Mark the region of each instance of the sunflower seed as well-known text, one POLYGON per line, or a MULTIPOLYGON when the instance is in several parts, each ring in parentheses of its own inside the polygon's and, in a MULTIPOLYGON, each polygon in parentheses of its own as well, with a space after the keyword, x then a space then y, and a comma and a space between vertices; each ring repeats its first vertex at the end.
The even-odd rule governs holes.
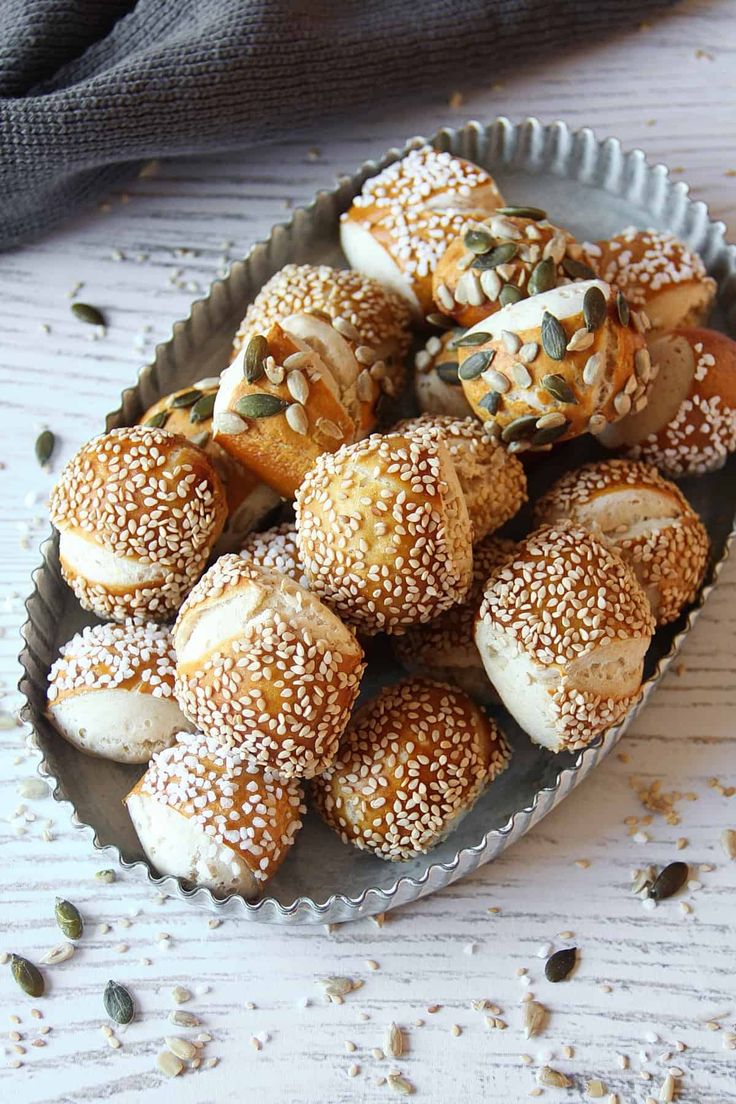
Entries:
POLYGON ((385 379, 387 374, 387 370, 385 362, 382 360, 378 360, 371 366, 369 370, 371 378, 375 380, 381 381, 385 379))
POLYGON ((343 439, 344 434, 341 428, 333 421, 323 417, 317 418, 317 429, 324 434, 337 440, 343 439))
MULTIPOLYGON (((370 366, 378 358, 373 349, 365 345, 360 345, 355 350, 354 355, 359 364, 366 366, 370 366)), ((286 367, 297 367, 300 365, 290 365, 285 362, 286 367)))
POLYGON ((184 1068, 183 1062, 168 1049, 159 1053, 157 1057, 157 1065, 160 1071, 167 1077, 175 1077, 179 1075, 184 1068))
POLYGON ((189 1041, 180 1037, 174 1036, 165 1036, 164 1042, 169 1051, 178 1058, 184 1060, 190 1060, 196 1057, 197 1053, 197 1048, 189 1041))
POLYGON ((287 389, 292 397, 297 402, 303 405, 306 402, 309 395, 309 386, 303 373, 297 369, 292 369, 288 374, 286 378, 287 389))
POLYGON ((99 326, 106 326, 105 319, 101 311, 95 307, 82 302, 72 302, 71 307, 72 313, 80 320, 92 325, 99 326))
POLYGON ((618 316, 621 326, 628 326, 630 319, 630 308, 627 300, 623 293, 619 290, 617 293, 616 302, 618 316))
POLYGON ((566 381, 562 376, 555 374, 550 374, 543 377, 541 381, 541 387, 547 391, 554 398, 561 403, 570 404, 576 404, 577 400, 574 393, 566 381))
POLYGON ((43 995, 45 988, 45 983, 42 975, 35 965, 23 957, 11 954, 10 959, 12 976, 20 988, 28 995, 34 997, 39 997, 43 995))
POLYGON ((586 291, 583 302, 583 315, 587 329, 591 333, 598 329, 605 320, 607 312, 607 305, 605 297, 600 288, 594 285, 586 291))
POLYGON ((523 236, 521 231, 512 220, 502 215, 497 214, 488 219, 487 223, 495 237, 511 241, 516 241, 521 240, 523 236))
POLYGON ((437 365, 435 369, 437 375, 441 381, 452 386, 456 386, 460 384, 458 364, 453 362, 444 362, 437 365))
POLYGON ((657 901, 667 899, 679 891, 687 882, 689 874, 689 865, 683 862, 673 862, 666 866, 655 879, 649 890, 649 897, 657 901))
POLYGON ((125 1025, 132 1021, 134 1014, 134 1003, 130 993, 124 986, 109 979, 103 994, 103 1003, 108 1016, 118 1024, 125 1025))
POLYGON ((212 377, 206 377, 196 382, 191 386, 198 390, 203 391, 218 390, 221 381, 219 376, 214 376, 212 377))
POLYGON ((200 1020, 193 1014, 189 1012, 180 1010, 173 1010, 169 1016, 169 1021, 176 1026, 191 1028, 200 1026, 200 1020))
POLYGON ((389 1056, 395 1058, 401 1057, 404 1053, 404 1038, 402 1030, 397 1024, 392 1022, 387 1031, 385 1044, 383 1050, 389 1056))
POLYGON ((547 257, 538 263, 533 270, 529 278, 528 287, 529 295, 534 295, 548 291, 556 286, 556 274, 554 261, 551 257, 547 257))
POLYGON ((356 391, 358 399, 363 402, 371 402, 374 396, 374 384, 368 371, 362 371, 358 377, 357 382, 356 391))
POLYGON ((546 1065, 538 1070, 536 1076, 537 1083, 541 1086, 561 1088, 572 1087, 572 1081, 564 1074, 546 1065))
POLYGON ((465 234, 463 240, 466 248, 475 254, 483 254, 488 252, 493 245, 494 239, 490 232, 484 226, 476 226, 468 229, 465 234))
POLYGON ((635 368, 637 376, 644 382, 647 382, 651 373, 651 356, 646 348, 638 349, 635 355, 635 368))
POLYGON ((466 273, 461 276, 457 283, 453 293, 454 299, 456 303, 462 306, 467 305, 469 300, 468 291, 467 278, 469 274, 466 273))
POLYGON ((191 992, 186 988, 177 985, 172 989, 171 994, 173 1000, 178 1004, 187 1003, 191 998, 191 992))
POLYGON ((566 948, 556 952, 549 957, 545 964, 545 977, 551 982, 555 983, 565 980, 570 974, 576 965, 577 959, 577 948, 566 948))
POLYGON ((600 434, 606 427, 608 423, 604 415, 599 414, 595 414, 590 417, 588 424, 588 430, 591 434, 596 435, 600 434))
POLYGON ((39 465, 43 466, 49 461, 53 453, 55 445, 55 436, 52 431, 46 429, 39 434, 35 443, 35 454, 39 465))
POLYGON ((721 846, 726 856, 732 860, 736 859, 736 830, 732 829, 725 829, 721 832, 720 839, 721 846))
POLYGON ((169 414, 169 410, 162 410, 148 418, 143 424, 147 428, 163 428, 168 420, 169 414))
MULTIPOLYGON (((289 370, 306 367, 310 362, 311 358, 309 353, 304 351, 293 353, 286 357, 283 365, 285 369, 289 370)), ((358 359, 357 353, 366 347, 361 346, 355 351, 356 359, 358 359)))
POLYGON ((455 306, 455 301, 453 295, 445 284, 440 282, 436 287, 434 292, 435 298, 439 306, 448 312, 454 310, 455 306))
POLYGON ((594 1079, 586 1082, 586 1095, 591 1099, 598 1099, 603 1097, 606 1093, 605 1085, 598 1079, 594 1079))
POLYGON ((58 926, 64 935, 69 939, 77 940, 82 937, 83 929, 83 921, 78 909, 71 903, 65 900, 57 899, 55 907, 55 914, 58 926))
POLYGON ((491 335, 483 331, 478 331, 471 333, 463 333, 451 342, 449 347, 453 349, 468 347, 472 347, 484 344, 491 340, 491 335))
POLYGON ((512 242, 506 242, 497 246, 487 253, 478 256, 472 263, 472 268, 481 271, 496 268, 500 265, 506 264, 515 258, 518 252, 518 246, 512 242))
POLYGON ((567 246, 565 235, 558 232, 547 242, 543 250, 543 259, 551 258, 556 265, 560 264, 566 252, 567 246))
POLYGON ((515 362, 511 368, 511 372, 516 383, 519 387, 526 388, 530 386, 532 382, 532 376, 526 366, 520 362, 515 362))
POLYGON ((594 353, 588 359, 583 370, 583 380, 586 385, 591 386, 595 385, 599 380, 602 372, 603 364, 602 356, 598 353, 594 353))
POLYGON ((565 256, 562 260, 562 267, 566 274, 573 280, 587 280, 596 278, 596 274, 590 266, 569 256, 565 256))
POLYGON ((224 411, 217 414, 214 419, 213 426, 216 433, 220 433, 228 435, 236 435, 247 430, 247 423, 239 416, 229 411, 224 411))
POLYGON ((632 401, 629 395, 624 392, 620 392, 615 397, 613 401, 615 410, 620 417, 626 416, 631 410, 632 401))
POLYGON ((352 341, 360 342, 360 334, 354 325, 347 319, 341 316, 336 316, 332 321, 333 327, 345 338, 352 341))
POLYGON ((473 272, 466 273, 467 281, 467 301, 472 306, 480 306, 483 304, 485 297, 480 280, 477 274, 473 272))
POLYGON ((501 440, 505 443, 516 442, 529 437, 534 433, 536 426, 536 415, 523 415, 516 418, 502 429, 501 440))
POLYGON ((503 374, 492 368, 489 368, 482 373, 483 381, 493 390, 503 394, 507 393, 510 389, 511 385, 509 380, 503 374))
POLYGON ((548 1011, 544 1006, 533 1000, 529 1000, 523 1006, 523 1025, 526 1038, 541 1034, 545 1028, 548 1017, 548 1011))
POLYGON ((235 404, 236 412, 246 418, 261 418, 270 417, 282 413, 290 404, 286 401, 266 393, 255 393, 241 397, 235 404))
POLYGON ((341 976, 332 976, 327 978, 318 980, 318 983, 323 989, 327 997, 332 1001, 336 1003, 335 998, 341 999, 355 988, 355 984, 352 978, 341 976))
POLYGON ((455 366, 455 374, 461 380, 471 380, 475 379, 483 373, 491 363, 495 355, 495 350, 483 350, 471 354, 459 367, 455 366))
POLYGON ((520 301, 524 296, 523 292, 517 287, 511 284, 506 284, 502 289, 499 295, 499 303, 504 307, 520 301))
POLYGON ((501 288, 501 281, 496 271, 492 270, 486 270, 481 273, 480 278, 480 284, 482 289, 489 301, 494 302, 498 299, 501 288))
POLYGON ((170 408, 174 409, 185 408, 189 407, 195 404, 201 396, 201 392, 195 388, 181 393, 173 397, 169 404, 170 408))
POLYGON ((510 354, 515 355, 521 347, 521 341, 517 334, 507 330, 501 330, 501 339, 506 349, 510 354))
POLYGON ((40 959, 42 964, 54 965, 62 963, 72 957, 75 952, 74 944, 68 943, 62 943, 51 949, 40 959))
POLYGON ((217 394, 212 392, 202 396, 191 408, 189 417, 190 423, 195 424, 207 420, 212 417, 217 394))
POLYGON ((296 402, 287 406, 285 413, 285 417, 288 424, 293 431, 301 435, 306 435, 308 431, 308 421, 306 413, 303 406, 300 403, 296 402))
POLYGON ((387 1082, 394 1092, 403 1095, 412 1095, 414 1092, 414 1087, 404 1076, 399 1073, 392 1072, 388 1074, 387 1082))
POLYGON ((566 349, 567 339, 564 328, 558 319, 546 310, 543 315, 541 327, 541 340, 544 351, 551 359, 558 360, 564 359, 566 349))

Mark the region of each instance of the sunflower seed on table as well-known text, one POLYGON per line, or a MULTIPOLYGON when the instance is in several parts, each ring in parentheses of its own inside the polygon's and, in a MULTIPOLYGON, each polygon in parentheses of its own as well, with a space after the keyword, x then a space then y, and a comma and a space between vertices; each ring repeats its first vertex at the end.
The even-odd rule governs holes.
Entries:
POLYGON ((572 1086, 572 1081, 564 1074, 559 1071, 555 1070, 546 1064, 537 1071, 536 1078, 538 1085, 548 1087, 567 1088, 572 1086))
POLYGON ((39 778, 29 778, 21 781, 18 787, 18 795, 26 799, 31 800, 40 799, 48 795, 49 791, 48 784, 39 778))
POLYGON ((524 1003, 522 1011, 524 1032, 527 1039, 541 1034, 546 1026, 548 1018, 548 1010, 537 1001, 531 1000, 524 1003))
POLYGON ((53 453, 55 445, 55 436, 51 430, 45 429, 38 436, 35 443, 35 454, 39 465, 44 466, 50 459, 53 453))
POLYGON ((175 1077, 179 1075, 184 1068, 184 1064, 177 1056, 167 1049, 159 1053, 157 1057, 157 1065, 160 1071, 167 1077, 175 1077))
POLYGON ((54 965, 59 964, 71 958, 75 952, 75 946, 69 942, 59 944, 44 954, 40 960, 42 964, 49 965, 54 965))
POLYGON ((403 1033, 401 1029, 397 1024, 392 1022, 387 1029, 385 1044, 383 1049, 385 1054, 393 1058, 397 1058, 403 1055, 405 1050, 403 1033))
POLYGON ((586 1083, 586 1094, 589 1099, 601 1099, 606 1093, 606 1088, 602 1081, 598 1079, 592 1079, 586 1083))
POLYGON ((200 1026, 201 1022, 196 1015, 184 1010, 173 1010, 169 1016, 169 1021, 176 1026, 191 1028, 200 1026))
POLYGON ((164 1041, 166 1046, 177 1058, 188 1061, 196 1057, 197 1053, 197 1049, 194 1044, 187 1040, 177 1036, 165 1036, 164 1041))
POLYGON ((394 1092, 403 1095, 411 1095, 415 1092, 414 1087, 402 1074, 395 1072, 390 1072, 387 1077, 387 1082, 394 1092))
POLYGON ((191 998, 192 994, 187 988, 177 985, 171 990, 171 998, 178 1004, 182 1004, 188 1002, 191 998))
POLYGON ((736 860, 736 829, 725 829, 721 832, 720 839, 721 845, 726 857, 732 860, 736 860))

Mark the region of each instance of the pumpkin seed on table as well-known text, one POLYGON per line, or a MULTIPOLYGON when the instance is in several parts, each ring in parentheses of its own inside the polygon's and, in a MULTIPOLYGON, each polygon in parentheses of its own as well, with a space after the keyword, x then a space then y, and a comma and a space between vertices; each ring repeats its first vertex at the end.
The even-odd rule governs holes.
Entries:
POLYGON ((192 407, 190 411, 190 423, 196 423, 207 420, 212 416, 217 395, 216 391, 201 396, 192 407))
POLYGON ((574 968, 577 962, 577 947, 563 949, 552 954, 547 960, 545 964, 545 977, 551 982, 556 983, 565 980, 570 974, 574 968))
POLYGON ((72 313, 80 320, 92 325, 99 326, 105 326, 106 322, 103 314, 99 309, 86 303, 80 302, 72 302, 71 307, 72 313))
POLYGON ((55 907, 55 914, 58 926, 64 935, 69 939, 78 940, 83 935, 83 921, 80 912, 71 902, 61 899, 57 899, 55 907))
POLYGON ((585 294, 583 304, 583 315, 586 326, 589 332, 593 332, 599 328, 605 320, 607 312, 607 305, 605 297, 599 287, 594 286, 587 289, 585 294))
POLYGON ((479 331, 474 333, 464 333, 450 343, 450 347, 454 349, 467 347, 471 347, 483 344, 491 340, 491 336, 488 332, 479 331))
POLYGON ((35 443, 35 454, 38 461, 39 465, 43 466, 49 461, 53 453, 55 445, 55 436, 52 431, 46 429, 39 434, 35 443))
POLYGON ((549 257, 539 262, 532 271, 528 284, 528 289, 529 295, 535 295, 550 290, 556 286, 556 267, 553 259, 549 257))
POLYGON ((122 985, 112 980, 109 980, 103 994, 103 1003, 108 1016, 118 1024, 125 1025, 132 1021, 135 1010, 133 999, 128 990, 122 985))
POLYGON ((254 383, 263 375, 265 360, 268 355, 268 341, 263 335, 256 335, 250 339, 246 349, 243 372, 246 380, 250 383, 254 383))
POLYGON ((536 221, 544 220, 547 216, 547 212, 541 208, 530 206, 506 206, 497 208, 496 213, 512 217, 527 218, 536 221))
POLYGON ((679 891, 687 882, 689 874, 689 865, 683 862, 674 862, 663 868, 649 888, 648 896, 658 901, 669 898, 679 891))
POLYGON ((477 270, 485 270, 495 268, 501 265, 508 263, 515 258, 518 252, 518 247, 515 243, 507 242, 495 247, 488 252, 477 256, 470 267, 477 270))
POLYGON ((34 997, 39 997, 43 995, 45 990, 44 978, 36 966, 28 960, 21 956, 11 954, 10 962, 12 976, 20 988, 28 995, 34 997))
POLYGON ((201 396, 202 392, 196 389, 192 389, 175 396, 169 405, 173 409, 186 408, 195 404, 201 396))
POLYGON ((546 310, 543 315, 541 327, 541 341, 545 353, 553 360, 561 360, 565 358, 567 339, 564 328, 558 319, 546 310))
POLYGON ((472 354, 461 364, 456 373, 460 380, 464 380, 469 381, 477 378, 486 370, 491 363, 495 355, 495 350, 483 350, 472 354))

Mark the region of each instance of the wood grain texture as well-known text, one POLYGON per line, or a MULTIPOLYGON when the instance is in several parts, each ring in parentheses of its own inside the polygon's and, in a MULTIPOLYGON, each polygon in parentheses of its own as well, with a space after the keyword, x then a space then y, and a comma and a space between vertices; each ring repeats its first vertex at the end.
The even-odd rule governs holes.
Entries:
MULTIPOLYGON (((721 829, 736 826, 736 803, 708 785, 711 778, 735 785, 736 566, 730 565, 687 644, 679 672, 672 672, 619 748, 592 778, 509 853, 443 892, 390 915, 381 930, 369 919, 334 930, 269 928, 226 921, 212 930, 206 916, 171 900, 163 902, 124 874, 107 887, 93 880, 101 863, 51 800, 22 800, 17 786, 35 770, 20 727, 2 731, 0 783, 1 949, 37 957, 61 939, 53 918, 54 897, 69 896, 84 913, 88 928, 74 959, 48 971, 48 997, 32 1002, 15 989, 7 969, 0 971, 0 1026, 5 1065, 18 1059, 22 1068, 4 1071, 2 1098, 27 1103, 168 1100, 173 1090, 154 1065, 165 1034, 197 1035, 167 1023, 174 983, 192 988, 191 1009, 213 1037, 202 1054, 220 1058, 218 1067, 186 1074, 175 1083, 176 1097, 188 1104, 226 1104, 247 1099, 268 1104, 371 1104, 395 1097, 378 1079, 397 1068, 415 1085, 417 1100, 513 1102, 528 1099, 537 1066, 545 1061, 573 1077, 572 1090, 545 1090, 545 1098, 583 1100, 586 1079, 597 1077, 626 1104, 657 1097, 667 1064, 683 1069, 678 1100, 703 1104, 736 1102, 736 1054, 722 1045, 736 1018, 735 874, 717 844, 721 829), (684 895, 693 912, 684 916, 676 899, 648 912, 628 893, 632 867, 677 858, 715 868, 694 876, 703 886, 684 895), (628 782, 633 777, 698 796, 679 803, 681 826, 653 817, 648 842, 636 843, 622 820, 645 813, 628 782), (113 1051, 102 1034, 102 991, 110 976, 130 986, 140 1011, 113 1051), (574 979, 554 987, 545 981, 537 949, 569 929, 581 954, 574 979), (520 1029, 520 997, 530 991, 551 1010, 546 1034, 526 1042, 520 1029), (336 973, 365 981, 342 1005, 326 1004, 315 981, 336 973), (406 1028, 410 1047, 402 1059, 375 1059, 391 1020, 406 1028), (508 1030, 490 1030, 469 1002, 480 997, 499 1004, 508 1030), (6 1032, 17 1029, 26 1054, 16 1054, 6 1032), (51 1027, 43 1049, 31 1045, 43 1024, 51 1027), (619 1070, 616 1054, 628 1055, 631 1068, 619 1070), (43 1022, 30 1016, 33 1005, 44 1010, 43 1022), (515 974, 526 967, 529 987, 515 974), (168 950, 156 935, 169 932, 168 950)), ((46 424, 59 436, 54 472, 117 404, 121 389, 221 268, 338 174, 414 134, 473 117, 538 115, 616 135, 677 169, 736 236, 736 25, 730 0, 683 3, 663 19, 514 73, 489 73, 485 86, 469 91, 457 77, 465 102, 453 109, 445 101, 383 108, 286 144, 169 164, 51 237, 0 258, 0 372, 2 432, 0 483, 0 717, 15 712, 19 627, 52 477, 37 470, 32 442, 46 424), (68 292, 80 280, 79 297, 104 309, 108 334, 98 341, 70 314, 68 292)))

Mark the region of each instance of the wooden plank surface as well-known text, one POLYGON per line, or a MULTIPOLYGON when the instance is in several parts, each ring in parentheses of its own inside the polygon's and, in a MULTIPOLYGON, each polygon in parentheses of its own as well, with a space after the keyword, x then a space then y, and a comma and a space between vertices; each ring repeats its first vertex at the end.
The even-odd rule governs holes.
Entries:
POLYGON ((585 1100, 585 1080, 599 1077, 622 1103, 656 1100, 668 1065, 682 1070, 678 1100, 704 1104, 736 1102, 736 1053, 723 1046, 736 1016, 735 873, 718 846, 721 829, 736 826, 736 802, 708 783, 735 784, 736 568, 728 566, 682 657, 622 745, 594 776, 513 850, 446 891, 390 915, 381 929, 370 919, 335 930, 267 928, 228 920, 211 929, 207 916, 171 900, 161 901, 123 873, 107 887, 92 877, 101 864, 52 799, 22 800, 17 787, 35 771, 21 728, 6 727, 16 708, 18 631, 52 477, 37 470, 32 445, 40 426, 50 426, 60 439, 54 471, 101 423, 141 364, 219 271, 334 176, 412 135, 472 117, 539 115, 613 134, 677 169, 736 236, 736 25, 730 0, 685 2, 647 28, 622 27, 613 37, 512 73, 492 73, 474 90, 457 81, 463 101, 386 106, 279 145, 168 164, 41 242, 0 257, 0 372, 2 432, 0 483, 0 718, 1 949, 35 956, 60 941, 52 910, 57 894, 74 900, 87 917, 87 933, 73 960, 48 971, 52 985, 43 1001, 29 1001, 0 972, 0 1028, 5 1067, 2 1098, 27 1104, 178 1099, 199 1104, 379 1102, 395 1095, 380 1079, 400 1069, 426 1102, 527 1100, 539 1066, 548 1063, 574 1079, 570 1090, 544 1089, 545 1099, 585 1100), (197 1035, 167 1023, 175 983, 192 989, 188 1005, 212 1037, 202 1051, 220 1062, 168 1084, 154 1064, 165 1034, 197 1035), (695 885, 683 898, 693 912, 670 900, 649 913, 629 893, 631 868, 679 857, 693 864, 695 885), (631 836, 623 819, 646 814, 631 785, 632 778, 698 797, 678 802, 681 825, 655 815, 641 843, 631 836), (114 1050, 103 1035, 102 991, 110 976, 130 985, 141 1012, 114 1050), (581 951, 574 979, 555 987, 544 980, 539 948, 573 941, 581 951), (80 297, 103 307, 111 322, 105 338, 94 342, 70 314, 68 293, 80 281, 80 297), (547 1031, 527 1042, 521 1029, 521 997, 530 992, 551 1010, 547 1031), (340 1005, 326 1004, 316 981, 334 973, 365 982, 340 1005), (407 1030, 407 1054, 395 1060, 374 1057, 392 1020, 407 1030), (508 1029, 490 1029, 469 1003, 482 997, 498 1005, 508 1029))

